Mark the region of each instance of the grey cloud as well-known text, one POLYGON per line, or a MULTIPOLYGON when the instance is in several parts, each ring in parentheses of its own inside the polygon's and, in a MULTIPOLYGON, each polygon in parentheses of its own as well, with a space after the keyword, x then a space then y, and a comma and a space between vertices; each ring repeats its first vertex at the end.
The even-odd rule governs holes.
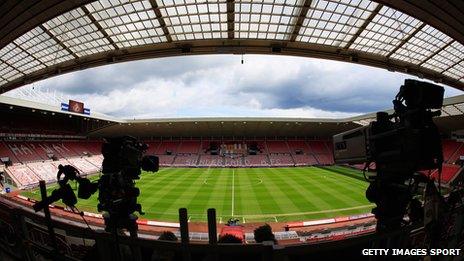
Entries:
MULTIPOLYGON (((138 61, 105 66, 72 73, 45 80, 37 84, 63 92, 66 96, 79 98, 97 110, 117 116, 158 115, 180 116, 235 115, 232 108, 236 108, 236 114, 254 113, 258 115, 302 113, 306 115, 333 115, 329 112, 360 113, 371 112, 391 108, 391 101, 405 78, 412 78, 411 76, 394 73, 381 69, 344 63, 302 58, 246 55, 244 65, 240 64, 240 57, 236 56, 215 55, 213 56, 200 56, 178 57, 138 61)), ((447 95, 463 93, 447 88, 447 95)))

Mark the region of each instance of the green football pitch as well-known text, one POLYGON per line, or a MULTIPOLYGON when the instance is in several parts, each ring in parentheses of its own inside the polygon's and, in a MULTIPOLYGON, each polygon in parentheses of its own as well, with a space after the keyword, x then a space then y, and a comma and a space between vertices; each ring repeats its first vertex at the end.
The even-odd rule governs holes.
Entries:
MULTIPOLYGON (((368 185, 363 179, 360 171, 338 166, 333 166, 324 168, 314 167, 282 168, 165 168, 156 173, 143 173, 137 183, 142 193, 138 199, 146 213, 142 218, 151 219, 159 221, 178 221, 178 209, 184 207, 188 209, 188 215, 191 222, 206 221, 206 212, 208 208, 215 208, 218 222, 224 222, 232 217, 239 218, 241 222, 275 222, 298 221, 336 217, 370 212, 373 205, 365 199, 365 191, 368 185)), ((81 210, 96 212, 97 198, 97 193, 87 200, 79 199, 77 207, 81 210)), ((38 199, 40 194, 38 190, 24 191, 23 195, 38 199)), ((55 187, 50 184, 48 194, 55 187)))

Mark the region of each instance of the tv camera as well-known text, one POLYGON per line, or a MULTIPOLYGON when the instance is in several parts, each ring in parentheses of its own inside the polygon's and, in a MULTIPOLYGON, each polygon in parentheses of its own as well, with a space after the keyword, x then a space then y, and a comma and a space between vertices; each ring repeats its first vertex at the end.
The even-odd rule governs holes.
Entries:
POLYGON ((106 138, 102 146, 103 161, 102 166, 102 175, 98 181, 92 182, 88 179, 80 176, 79 172, 75 167, 68 165, 64 166, 60 164, 57 179, 59 187, 52 192, 50 196, 35 204, 33 207, 36 212, 42 210, 45 206, 61 199, 64 204, 70 208, 74 209, 77 202, 76 196, 68 181, 75 181, 79 184, 78 191, 78 197, 82 199, 87 199, 98 190, 98 203, 97 208, 99 212, 104 212, 103 216, 105 221, 105 230, 109 232, 115 232, 120 229, 126 229, 132 233, 137 230, 137 217, 133 212, 138 212, 143 215, 142 207, 137 202, 137 198, 140 194, 140 190, 135 185, 135 181, 140 178, 141 170, 152 172, 157 172, 159 168, 159 161, 158 157, 144 154, 148 148, 148 145, 138 141, 135 137, 125 136, 124 137, 106 138), (64 175, 63 179, 60 178, 64 175))

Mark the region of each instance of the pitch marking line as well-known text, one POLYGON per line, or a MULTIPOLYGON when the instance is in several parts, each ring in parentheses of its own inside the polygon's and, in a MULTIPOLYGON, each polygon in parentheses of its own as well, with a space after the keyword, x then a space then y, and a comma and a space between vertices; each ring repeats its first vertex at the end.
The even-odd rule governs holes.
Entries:
POLYGON ((274 216, 275 221, 277 224, 278 221, 276 216, 274 216))
POLYGON ((232 169, 233 170, 232 185, 232 206, 231 215, 233 218, 234 214, 234 189, 235 183, 234 185, 235 180, 234 182, 235 175, 235 171, 236 170, 232 169))
POLYGON ((353 207, 336 209, 322 210, 318 211, 302 212, 289 213, 273 214, 266 214, 246 215, 242 215, 248 218, 252 218, 271 217, 275 217, 273 218, 288 216, 304 215, 319 214, 336 212, 343 211, 359 209, 361 209, 375 206, 375 204, 368 204, 370 205, 365 205, 353 207))

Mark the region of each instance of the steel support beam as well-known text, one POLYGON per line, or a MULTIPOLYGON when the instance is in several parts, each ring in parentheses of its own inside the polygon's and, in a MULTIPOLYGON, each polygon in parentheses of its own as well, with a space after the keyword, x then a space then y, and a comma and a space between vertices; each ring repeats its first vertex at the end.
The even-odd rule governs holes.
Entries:
MULTIPOLYGON (((24 73, 20 71, 15 67, 10 64, 10 63, 5 60, 4 61, 1 57, 0 59, 0 62, 5 64, 9 67, 10 67, 14 70, 23 75, 25 75, 24 73)), ((8 80, 2 77, 4 79, 8 81, 8 80)), ((1 90, 0 93, 2 93, 1 90)))
POLYGON ((59 45, 64 49, 71 55, 76 59, 80 58, 67 46, 62 42, 52 33, 46 28, 42 25, 38 26, 51 38, 59 45))
POLYGON ((462 62, 464 62, 464 58, 463 58, 459 60, 447 68, 442 71, 441 74, 442 74, 455 66, 462 62))
POLYGON ((344 49, 349 49, 351 46, 355 41, 361 34, 366 28, 368 25, 379 12, 383 6, 382 4, 378 4, 376 8, 372 11, 368 18, 367 18, 361 26, 356 32, 353 36, 348 42, 344 49))
POLYGON ((46 66, 48 66, 42 62, 42 61, 38 59, 32 54, 23 48, 19 45, 14 42, 12 42, 13 44, 14 45, 23 52, 30 56, 40 63, 41 65, 46 66))
POLYGON ((312 2, 312 0, 304 0, 304 3, 297 18, 293 27, 293 30, 290 36, 290 40, 291 42, 295 42, 296 39, 299 34, 301 28, 309 10, 312 2))
POLYGON ((113 47, 115 50, 119 50, 119 48, 115 42, 113 40, 103 28, 98 22, 88 9, 84 6, 81 7, 81 8, 86 15, 92 22, 95 26, 103 35, 113 47))
POLYGON ((103 65, 143 59, 167 57, 190 55, 213 54, 240 54, 244 53, 255 54, 273 54, 304 57, 308 57, 340 61, 348 62, 377 67, 423 77, 435 81, 454 87, 458 89, 464 90, 464 83, 433 70, 423 67, 418 66, 409 62, 392 59, 385 59, 385 56, 362 52, 346 51, 340 51, 339 48, 306 43, 282 41, 280 42, 265 40, 239 39, 241 40, 216 39, 218 40, 184 41, 189 47, 189 52, 186 54, 177 42, 171 43, 162 43, 154 45, 148 45, 141 47, 127 48, 122 52, 114 52, 110 60, 106 52, 100 53, 85 57, 85 59, 75 59, 66 61, 53 66, 41 69, 9 82, 1 86, 0 93, 19 87, 25 84, 73 71, 86 69, 103 65), (279 53, 272 52, 273 48, 277 44, 282 46, 279 53), (357 59, 352 59, 353 55, 356 55, 357 59))
POLYGON ((168 42, 172 42, 173 41, 165 22, 163 17, 161 13, 158 5, 156 2, 156 0, 149 0, 150 3, 158 21, 168 42))
POLYGON ((385 56, 388 58, 392 55, 398 50, 420 31, 425 25, 427 24, 423 23, 418 27, 411 33, 406 37, 389 53, 385 56))
POLYGON ((446 48, 454 42, 456 41, 452 40, 446 44, 442 47, 437 50, 427 57, 422 61, 417 65, 420 66, 422 65, 432 58, 440 52, 446 48))
POLYGON ((228 39, 234 39, 235 27, 235 0, 227 0, 227 25, 228 35, 228 39))

